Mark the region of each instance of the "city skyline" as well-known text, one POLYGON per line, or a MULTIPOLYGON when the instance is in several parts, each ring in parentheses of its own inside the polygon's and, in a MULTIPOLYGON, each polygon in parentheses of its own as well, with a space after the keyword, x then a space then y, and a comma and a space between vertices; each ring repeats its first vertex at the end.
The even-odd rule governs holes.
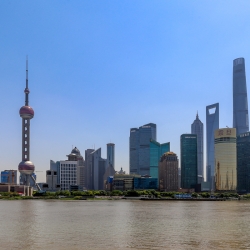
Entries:
POLYGON ((179 135, 188 132, 192 118, 198 109, 200 120, 205 123, 205 107, 211 103, 220 102, 220 127, 231 126, 233 117, 232 78, 232 62, 235 58, 244 57, 246 62, 246 72, 249 72, 248 29, 250 22, 248 16, 250 5, 241 1, 230 5, 215 3, 212 10, 209 1, 182 4, 159 2, 152 5, 149 1, 123 4, 111 0, 108 4, 98 3, 64 2, 60 4, 56 2, 50 4, 28 1, 22 3, 0 2, 0 21, 8 24, 0 29, 0 35, 5 38, 0 41, 3 53, 1 58, 0 77, 2 89, 0 96, 2 103, 8 103, 3 109, 4 121, 0 126, 2 133, 1 157, 2 161, 1 170, 10 169, 17 169, 17 165, 20 161, 21 147, 20 119, 17 115, 18 110, 23 101, 20 94, 23 90, 25 65, 25 55, 29 54, 29 75, 32 85, 31 105, 36 111, 36 119, 32 120, 31 137, 31 155, 37 171, 44 171, 38 178, 38 182, 45 181, 45 172, 49 168, 50 160, 62 160, 73 144, 83 151, 89 148, 102 148, 102 154, 106 156, 106 144, 112 142, 116 144, 116 170, 122 168, 129 173, 128 140, 129 128, 134 127, 151 122, 157 124, 158 142, 171 142, 171 150, 180 156, 179 135), (167 97, 163 98, 158 94, 166 90, 167 97), (241 32, 242 21, 245 25, 245 32, 241 32))

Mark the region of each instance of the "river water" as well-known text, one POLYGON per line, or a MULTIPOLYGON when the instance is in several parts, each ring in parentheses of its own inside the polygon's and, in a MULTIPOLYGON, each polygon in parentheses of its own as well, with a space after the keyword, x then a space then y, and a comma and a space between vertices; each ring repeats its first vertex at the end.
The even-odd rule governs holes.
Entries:
POLYGON ((54 201, 38 200, 8 201, 0 200, 0 249, 250 249, 250 202, 246 201, 133 201, 126 200, 110 201, 54 201))

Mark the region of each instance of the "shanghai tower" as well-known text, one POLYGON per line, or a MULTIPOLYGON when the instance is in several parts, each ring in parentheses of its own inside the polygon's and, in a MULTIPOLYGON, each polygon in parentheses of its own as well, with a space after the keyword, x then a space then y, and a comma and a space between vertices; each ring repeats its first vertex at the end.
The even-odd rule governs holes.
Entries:
POLYGON ((24 180, 24 184, 28 186, 30 185, 30 178, 32 178, 32 172, 33 174, 35 168, 33 164, 30 160, 30 119, 32 119, 34 115, 34 111, 29 105, 29 91, 30 93, 28 86, 28 60, 26 60, 26 86, 24 91, 25 95, 25 105, 21 107, 20 111, 19 112, 20 116, 22 119, 22 160, 19 164, 18 169, 24 180))
POLYGON ((244 58, 238 58, 233 61, 233 127, 237 129, 236 130, 237 135, 249 131, 249 127, 248 108, 247 90, 246 81, 245 66, 245 62, 244 58))

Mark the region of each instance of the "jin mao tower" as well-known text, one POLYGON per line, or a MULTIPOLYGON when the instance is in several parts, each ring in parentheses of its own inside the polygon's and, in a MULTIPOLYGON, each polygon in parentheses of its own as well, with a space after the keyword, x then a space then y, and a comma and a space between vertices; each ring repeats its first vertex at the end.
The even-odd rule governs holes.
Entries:
POLYGON ((192 124, 191 127, 191 134, 196 134, 197 136, 197 147, 198 165, 198 176, 204 178, 203 169, 203 136, 204 138, 203 129, 203 124, 200 120, 197 112, 196 118, 192 124))

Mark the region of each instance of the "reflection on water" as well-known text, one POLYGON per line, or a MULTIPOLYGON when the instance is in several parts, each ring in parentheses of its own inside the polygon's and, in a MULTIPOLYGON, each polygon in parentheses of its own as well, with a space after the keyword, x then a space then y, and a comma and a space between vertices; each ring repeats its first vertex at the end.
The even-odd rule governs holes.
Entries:
POLYGON ((9 201, 0 200, 1 215, 0 220, 0 249, 250 249, 250 202, 240 201, 216 202, 164 201, 160 202, 146 201, 50 201, 35 200, 9 201))

